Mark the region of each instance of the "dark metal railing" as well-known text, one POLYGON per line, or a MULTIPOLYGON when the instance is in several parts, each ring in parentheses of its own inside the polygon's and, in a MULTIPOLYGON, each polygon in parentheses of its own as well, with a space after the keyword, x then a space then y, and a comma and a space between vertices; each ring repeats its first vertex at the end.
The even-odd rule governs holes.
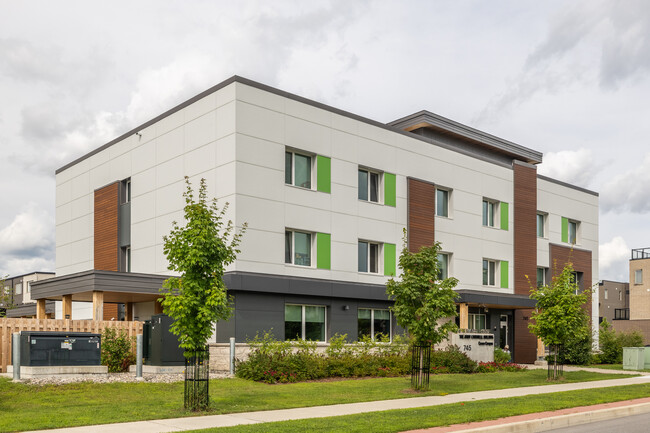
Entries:
POLYGON ((632 248, 631 255, 631 259, 633 260, 642 259, 646 259, 650 258, 650 247, 645 248, 633 249, 632 248))

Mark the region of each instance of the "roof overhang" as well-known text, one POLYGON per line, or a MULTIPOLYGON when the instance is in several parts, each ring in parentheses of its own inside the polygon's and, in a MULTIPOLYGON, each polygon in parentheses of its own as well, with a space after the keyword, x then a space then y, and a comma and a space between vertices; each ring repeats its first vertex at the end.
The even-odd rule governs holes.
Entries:
POLYGON ((472 305, 476 305, 487 308, 526 309, 533 309, 536 305, 536 301, 525 295, 498 293, 488 292, 473 290, 456 290, 460 297, 456 299, 456 303, 466 303, 472 305))
POLYGON ((411 131, 422 128, 430 129, 448 135, 456 137, 493 152, 503 154, 516 160, 523 161, 530 164, 538 164, 542 162, 542 153, 467 126, 425 110, 424 110, 388 123, 389 125, 405 131, 411 131))
POLYGON ((168 277, 163 275, 91 270, 31 283, 32 299, 62 300, 63 295, 72 295, 72 301, 92 302, 92 293, 96 291, 104 292, 104 302, 110 303, 115 302, 123 303, 128 302, 141 302, 152 301, 160 297, 159 293, 163 283, 168 277))

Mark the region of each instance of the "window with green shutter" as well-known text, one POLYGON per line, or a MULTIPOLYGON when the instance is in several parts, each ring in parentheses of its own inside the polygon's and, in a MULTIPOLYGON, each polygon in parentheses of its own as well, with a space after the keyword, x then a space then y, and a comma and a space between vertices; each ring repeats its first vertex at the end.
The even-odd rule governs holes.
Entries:
POLYGON ((395 207, 396 205, 396 175, 389 173, 384 173, 384 205, 395 207))
POLYGON ((501 230, 508 230, 509 226, 509 204, 506 202, 501 202, 499 203, 500 211, 500 226, 501 230))
POLYGON ((568 242, 568 219, 564 217, 562 217, 561 222, 562 226, 561 227, 561 241, 564 242, 568 242))
POLYGON ((331 269, 331 235, 326 233, 317 233, 316 236, 317 249, 316 256, 316 260, 317 268, 322 269, 331 269))
POLYGON ((319 155, 316 157, 317 169, 317 190, 321 192, 331 193, 331 159, 324 156, 319 155))
POLYGON ((504 260, 500 261, 500 287, 503 288, 508 288, 509 286, 509 263, 510 262, 504 260))

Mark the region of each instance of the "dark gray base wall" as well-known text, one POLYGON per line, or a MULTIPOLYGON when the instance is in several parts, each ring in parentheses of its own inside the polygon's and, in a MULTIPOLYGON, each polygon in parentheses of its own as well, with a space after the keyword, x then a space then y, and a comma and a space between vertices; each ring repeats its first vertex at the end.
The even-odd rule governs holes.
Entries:
MULTIPOLYGON (((216 342, 221 343, 227 342, 233 336, 239 344, 252 339, 257 335, 261 336, 267 331, 272 333, 275 339, 284 341, 284 334, 285 304, 297 304, 326 306, 326 340, 337 334, 347 334, 349 341, 357 340, 358 332, 358 308, 365 308, 388 309, 393 303, 389 301, 369 300, 342 298, 338 298, 270 293, 246 292, 229 290, 229 294, 233 295, 235 302, 234 316, 230 320, 217 323, 216 342)), ((391 317, 391 326, 393 334, 404 333, 402 329, 395 324, 395 320, 391 317)))

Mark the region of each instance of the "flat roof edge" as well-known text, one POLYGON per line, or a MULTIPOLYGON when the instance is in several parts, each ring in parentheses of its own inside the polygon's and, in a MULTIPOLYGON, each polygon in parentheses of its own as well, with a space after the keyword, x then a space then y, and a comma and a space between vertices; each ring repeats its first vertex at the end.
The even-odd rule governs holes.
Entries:
POLYGON ((565 182, 539 174, 536 176, 540 179, 553 183, 566 187, 580 191, 594 196, 599 197, 599 193, 594 191, 565 182))

